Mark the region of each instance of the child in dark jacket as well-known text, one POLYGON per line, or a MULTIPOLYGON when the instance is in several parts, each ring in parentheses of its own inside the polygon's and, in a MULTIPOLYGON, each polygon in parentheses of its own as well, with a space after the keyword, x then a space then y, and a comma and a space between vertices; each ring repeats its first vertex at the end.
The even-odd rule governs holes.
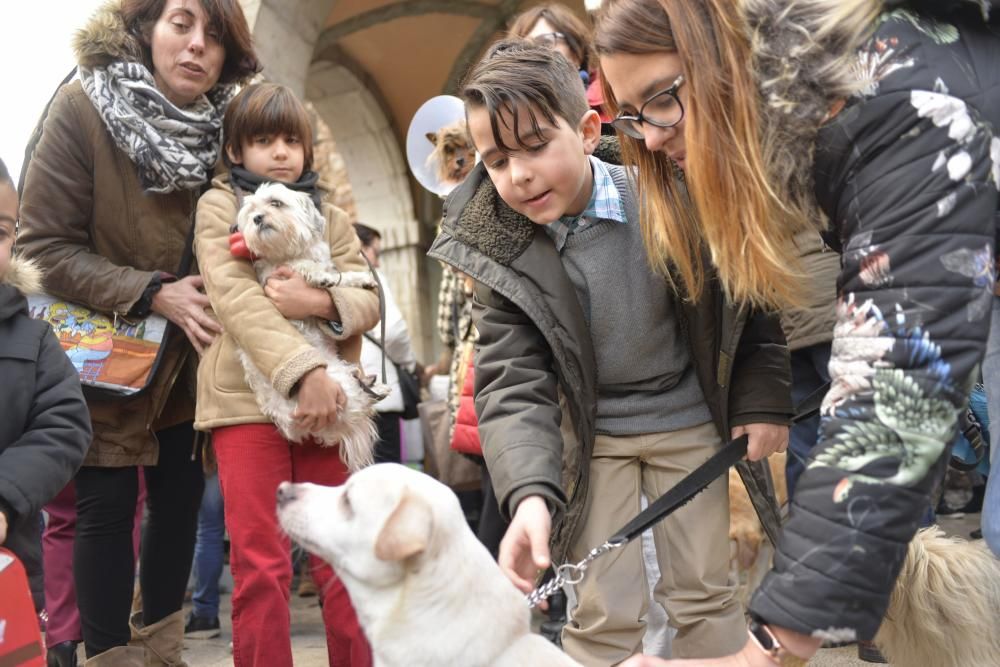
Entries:
POLYGON ((0 545, 14 552, 25 564, 37 610, 43 607, 40 523, 40 509, 63 488, 79 468, 91 440, 91 424, 77 374, 47 323, 29 317, 26 295, 41 290, 41 274, 35 265, 12 255, 19 198, 5 165, 0 161, 0 378, 0 397, 4 418, 0 420, 0 545))

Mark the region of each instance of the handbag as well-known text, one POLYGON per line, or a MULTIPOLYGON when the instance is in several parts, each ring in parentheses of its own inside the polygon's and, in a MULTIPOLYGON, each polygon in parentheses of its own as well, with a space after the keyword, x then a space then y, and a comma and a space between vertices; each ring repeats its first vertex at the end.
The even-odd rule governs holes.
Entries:
POLYGON ((383 357, 393 364, 396 370, 403 403, 402 419, 407 420, 419 418, 418 406, 421 401, 420 380, 416 372, 410 371, 405 368, 388 356, 382 343, 367 333, 364 336, 382 351, 383 357))
MULTIPOLYGON (((130 397, 140 393, 150 386, 161 361, 169 332, 175 328, 162 316, 152 313, 142 318, 126 318, 116 314, 106 314, 84 305, 46 294, 28 296, 29 316, 49 322, 62 347, 78 372, 85 395, 89 398, 106 399, 130 397)), ((19 190, 24 187, 26 173, 35 148, 42 135, 43 125, 55 94, 72 79, 76 72, 75 66, 59 85, 43 111, 27 145, 20 175, 19 190)), ((183 277, 189 273, 193 258, 194 211, 177 277, 183 277)))

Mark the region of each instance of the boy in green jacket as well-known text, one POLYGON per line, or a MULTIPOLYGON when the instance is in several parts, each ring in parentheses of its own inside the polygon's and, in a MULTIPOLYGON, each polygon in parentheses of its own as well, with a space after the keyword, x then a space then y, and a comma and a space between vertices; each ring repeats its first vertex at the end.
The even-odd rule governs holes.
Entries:
MULTIPOLYGON (((521 590, 530 590, 537 570, 548 566, 550 537, 559 556, 577 561, 639 511, 642 496, 657 498, 739 433, 748 432, 753 460, 785 448, 790 412, 788 356, 777 321, 726 306, 718 292, 686 305, 647 264, 631 173, 592 156, 600 142, 600 119, 588 106, 577 73, 563 57, 527 43, 510 41, 497 44, 471 72, 463 90, 470 135, 483 161, 447 201, 443 230, 429 253, 476 279, 475 308, 479 339, 476 361, 476 400, 481 440, 502 512, 513 520, 501 546, 500 566, 521 590)), ((727 483, 723 478, 653 529, 662 576, 655 592, 678 632, 672 648, 677 657, 711 657, 734 652, 746 642, 743 615, 729 572, 727 483)), ((563 648, 584 666, 620 663, 641 647, 648 597, 638 541, 595 562, 577 589, 578 603, 563 634, 563 648)))

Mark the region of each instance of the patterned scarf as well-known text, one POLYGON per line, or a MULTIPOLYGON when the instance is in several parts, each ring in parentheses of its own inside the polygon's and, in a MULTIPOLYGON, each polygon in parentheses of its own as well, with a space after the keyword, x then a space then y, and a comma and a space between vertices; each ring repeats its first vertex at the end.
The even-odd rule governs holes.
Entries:
POLYGON ((157 87, 150 71, 140 63, 119 61, 102 68, 80 68, 80 77, 84 90, 102 118, 116 145, 127 154, 137 167, 139 177, 145 191, 151 193, 162 193, 195 188, 208 181, 218 158, 223 112, 235 93, 235 85, 218 85, 184 109, 176 107, 157 87))

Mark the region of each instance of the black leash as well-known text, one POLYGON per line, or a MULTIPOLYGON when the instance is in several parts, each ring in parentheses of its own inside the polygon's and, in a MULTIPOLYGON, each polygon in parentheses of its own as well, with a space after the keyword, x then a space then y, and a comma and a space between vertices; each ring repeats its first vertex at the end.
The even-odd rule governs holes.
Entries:
MULTIPOLYGON (((661 496, 614 534, 603 544, 591 550, 584 559, 574 564, 567 563, 557 567, 553 578, 527 595, 528 607, 534 607, 567 584, 576 584, 581 582, 591 562, 609 552, 623 547, 646 530, 668 516, 689 501, 713 481, 746 456, 749 437, 743 435, 730 441, 719 451, 685 477, 676 485, 661 496)), ((829 390, 829 383, 812 393, 798 405, 792 423, 798 423, 819 413, 823 398, 829 390)))

